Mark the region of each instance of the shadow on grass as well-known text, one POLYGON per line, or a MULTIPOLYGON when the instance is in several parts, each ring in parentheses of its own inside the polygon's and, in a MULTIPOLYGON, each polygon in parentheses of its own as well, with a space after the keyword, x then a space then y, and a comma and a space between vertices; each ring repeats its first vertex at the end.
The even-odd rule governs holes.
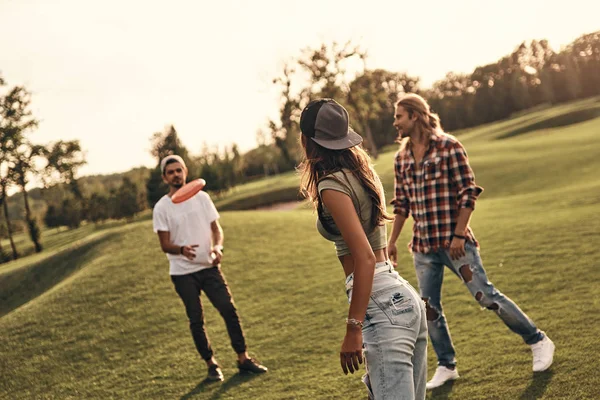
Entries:
POLYGON ((218 390, 214 392, 210 399, 219 399, 223 393, 227 392, 228 390, 245 382, 247 382, 257 377, 257 374, 245 373, 239 373, 232 376, 222 383, 212 381, 204 380, 188 393, 181 397, 180 400, 188 400, 194 398, 195 395, 202 393, 207 389, 212 387, 219 386, 218 390))
POLYGON ((548 370, 540 373, 535 373, 529 385, 520 397, 520 400, 526 400, 537 399, 543 396, 547 387, 551 380, 553 374, 552 370, 548 370))
POLYGON ((600 117, 600 107, 594 107, 586 109, 577 110, 559 115, 539 121, 535 122, 507 132, 497 137, 497 139, 505 139, 517 136, 538 130, 562 127, 591 120, 600 117))
POLYGON ((443 385, 440 387, 436 388, 431 391, 431 396, 427 399, 434 400, 444 400, 448 399, 452 391, 454 385, 456 381, 452 380, 447 382, 443 385))
POLYGON ((215 203, 218 209, 222 211, 234 211, 255 209, 259 207, 264 207, 279 203, 296 201, 300 201, 304 200, 299 195, 299 188, 295 186, 291 187, 277 188, 271 188, 272 190, 267 191, 248 196, 230 201, 223 200, 215 203))
MULTIPOLYGON (((525 117, 517 117, 515 121, 505 121, 507 122, 499 121, 496 123, 491 123, 494 124, 490 127, 485 129, 485 134, 490 135, 509 129, 515 130, 524 125, 529 125, 532 123, 531 121, 539 119, 539 116, 535 115, 529 115, 525 117)), ((476 126, 469 129, 476 129, 480 126, 476 126)))
POLYGON ((109 240, 118 234, 111 233, 79 245, 74 246, 30 265, 25 265, 12 271, 8 271, 0 274, 0 316, 1 317, 41 295, 81 268, 96 255, 95 247, 109 240))

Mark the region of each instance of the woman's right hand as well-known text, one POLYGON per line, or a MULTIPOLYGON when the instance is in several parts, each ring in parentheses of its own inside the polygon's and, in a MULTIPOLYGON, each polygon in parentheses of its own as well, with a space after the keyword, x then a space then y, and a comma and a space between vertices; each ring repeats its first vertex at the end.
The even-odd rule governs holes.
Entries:
POLYGON ((392 263, 394 267, 397 267, 397 248, 395 243, 389 242, 387 248, 389 258, 392 263))
POLYGON ((357 326, 348 326, 347 330, 340 353, 340 360, 342 369, 344 374, 353 373, 359 370, 359 364, 363 364, 363 341, 361 328, 357 326))

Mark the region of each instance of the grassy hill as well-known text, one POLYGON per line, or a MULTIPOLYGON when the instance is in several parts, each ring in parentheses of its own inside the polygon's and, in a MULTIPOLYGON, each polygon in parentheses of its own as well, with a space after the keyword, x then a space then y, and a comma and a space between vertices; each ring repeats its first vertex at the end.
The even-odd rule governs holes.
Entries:
MULTIPOLYGON (((122 185, 124 178, 128 178, 138 186, 138 190, 143 190, 145 194, 145 184, 150 174, 150 169, 143 167, 136 167, 126 172, 101 175, 91 175, 82 177, 77 181, 85 197, 89 197, 93 193, 100 193, 104 195, 108 195, 112 189, 116 189, 122 185)), ((65 196, 72 195, 66 184, 57 184, 45 189, 38 187, 28 190, 29 203, 33 216, 42 222, 49 204, 61 204, 65 196)), ((14 230, 21 232, 26 232, 25 214, 25 210, 23 198, 23 194, 20 190, 9 196, 8 207, 9 216, 14 230)), ((3 246, 9 246, 9 241, 4 236, 1 240, 3 246)), ((4 215, 2 215, 2 223, 5 224, 4 215)), ((28 254, 28 251, 20 254, 28 254)))
MULTIPOLYGON (((238 376, 224 323, 205 298, 208 332, 227 379, 221 384, 204 384, 205 367, 195 352, 181 303, 169 280, 167 263, 147 218, 132 224, 110 226, 100 232, 87 225, 76 231, 44 233, 48 252, 0 266, 0 371, 0 399, 120 398, 138 399, 329 399, 365 397, 359 377, 342 375, 337 356, 343 336, 347 303, 344 299, 343 274, 330 243, 319 237, 314 228, 315 214, 303 207, 290 212, 243 211, 221 212, 227 248, 223 266, 247 335, 250 351, 271 369, 266 376, 238 376)), ((427 395, 431 399, 596 399, 600 382, 593 356, 598 353, 600 290, 600 218, 600 162, 598 98, 521 115, 513 119, 457 133, 468 150, 479 184, 485 188, 471 223, 482 245, 482 256, 491 281, 514 301, 557 343, 554 367, 542 374, 531 373, 531 351, 490 312, 479 307, 456 277, 448 273, 443 290, 445 309, 456 345, 461 379, 427 395), (554 129, 547 121, 561 122, 554 129)), ((289 174, 239 187, 233 196, 219 201, 221 206, 295 188, 298 178, 289 174)), ((393 184, 392 151, 382 154, 376 165, 390 197, 393 184)), ((409 253, 403 251, 398 270, 407 280, 417 284, 409 253)), ((428 360, 431 377, 436 363, 431 347, 428 360)), ((407 244, 410 230, 406 228, 399 241, 407 244)))

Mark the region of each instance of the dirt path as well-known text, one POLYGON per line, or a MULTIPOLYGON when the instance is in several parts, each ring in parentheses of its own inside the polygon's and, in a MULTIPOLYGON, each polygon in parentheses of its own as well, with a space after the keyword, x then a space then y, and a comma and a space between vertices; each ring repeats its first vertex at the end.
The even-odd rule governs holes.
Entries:
POLYGON ((298 207, 302 204, 302 202, 296 201, 292 201, 288 202, 283 202, 277 203, 267 206, 259 207, 254 210, 269 211, 289 211, 294 209, 298 207))

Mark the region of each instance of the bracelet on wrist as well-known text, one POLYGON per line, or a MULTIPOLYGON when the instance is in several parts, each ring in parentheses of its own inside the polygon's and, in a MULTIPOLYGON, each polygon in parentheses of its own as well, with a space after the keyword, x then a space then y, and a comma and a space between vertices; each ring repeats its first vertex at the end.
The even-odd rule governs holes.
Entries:
POLYGON ((356 326, 363 328, 363 322, 359 320, 352 318, 346 318, 346 323, 347 325, 356 326))
POLYGON ((466 236, 463 235, 453 234, 453 237, 456 238, 466 240, 466 236))

